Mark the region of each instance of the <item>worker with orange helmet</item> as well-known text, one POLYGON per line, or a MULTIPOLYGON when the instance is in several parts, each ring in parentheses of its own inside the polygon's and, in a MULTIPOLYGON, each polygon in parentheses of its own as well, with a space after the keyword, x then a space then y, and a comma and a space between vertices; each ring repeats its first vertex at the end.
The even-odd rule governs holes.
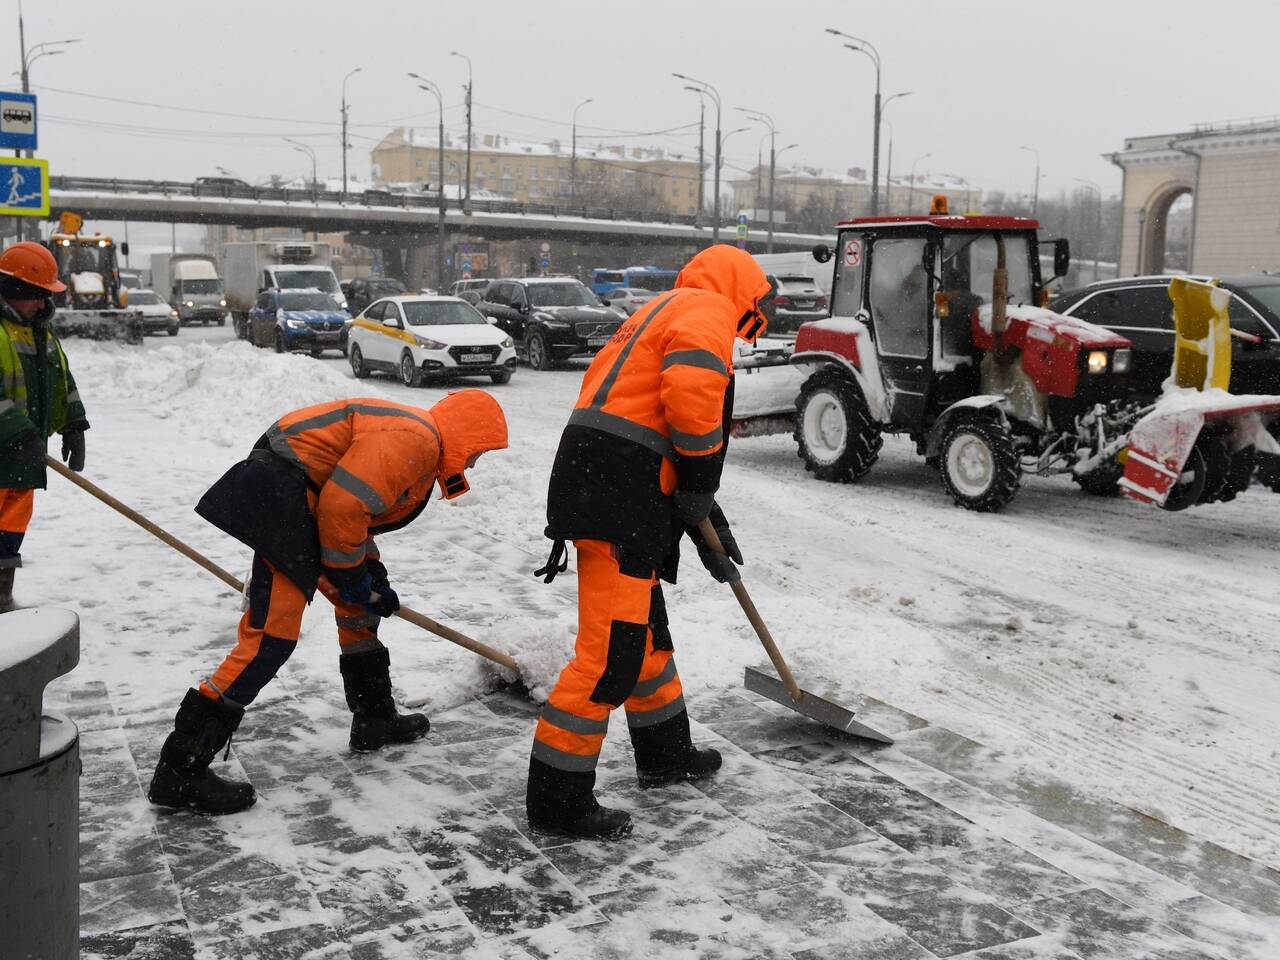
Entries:
POLYGON ((392 696, 389 653, 377 637, 379 622, 400 607, 373 537, 406 526, 424 510, 432 487, 438 484, 445 499, 457 498, 469 489, 465 474, 482 453, 507 447, 507 424, 499 403, 482 390, 464 390, 450 394, 428 410, 368 397, 313 405, 285 415, 262 435, 247 459, 231 468, 200 500, 196 512, 255 550, 237 644, 216 670, 183 699, 147 792, 152 803, 213 814, 234 813, 255 803, 252 785, 228 781, 207 769, 215 754, 228 743, 247 707, 289 658, 298 640, 304 610, 317 589, 334 605, 340 651, 339 665, 352 718, 350 747, 360 752, 419 739, 427 734, 430 722, 421 714, 399 715, 392 696))
POLYGON ((537 722, 525 804, 530 824, 536 831, 612 840, 631 832, 629 814, 600 806, 594 796, 595 769, 612 709, 624 705, 641 788, 711 776, 722 764, 717 750, 694 748, 659 580, 674 582, 681 537, 690 534, 706 567, 721 582, 737 579, 742 556, 716 500, 732 411, 732 359, 735 336, 753 343, 767 323, 762 306, 776 290, 749 253, 721 244, 696 254, 679 274, 673 291, 660 295, 626 321, 588 367, 575 408, 562 435, 550 478, 547 536, 555 541, 548 563, 539 573, 550 579, 564 567, 564 541, 573 539, 578 560, 579 624, 574 657, 561 673, 537 722), (696 530, 702 520, 710 518, 729 556, 713 552, 696 530))
POLYGON ((61 456, 75 471, 83 470, 85 453, 84 432, 89 426, 65 353, 50 326, 55 308, 51 295, 65 291, 54 256, 42 245, 30 241, 17 243, 0 252, 0 613, 13 608, 13 589, 16 569, 22 565, 21 546, 33 512, 34 490, 47 487, 46 454, 48 437, 57 432, 62 435, 61 456))

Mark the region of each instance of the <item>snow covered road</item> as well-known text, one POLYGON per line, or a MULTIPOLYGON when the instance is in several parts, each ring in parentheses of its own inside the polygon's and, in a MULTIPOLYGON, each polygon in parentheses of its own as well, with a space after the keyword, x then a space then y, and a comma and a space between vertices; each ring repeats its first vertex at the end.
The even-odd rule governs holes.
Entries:
MULTIPOLYGON (((1280 497, 1251 490, 1233 503, 1172 515, 1125 501, 1086 498, 1067 480, 1031 480, 1004 514, 979 516, 951 506, 936 477, 902 440, 887 439, 881 462, 859 486, 825 485, 806 475, 789 437, 734 441, 721 499, 747 560, 746 581, 800 680, 828 676, 1231 849, 1280 867, 1280 658, 1275 629, 1280 497)), ((136 348, 71 341, 66 346, 91 418, 86 475, 238 574, 248 565, 246 551, 195 517, 194 501, 284 410, 340 396, 372 395, 428 405, 445 392, 438 388, 410 390, 388 380, 355 381, 341 358, 282 357, 227 340, 228 330, 210 328, 136 348)), ((484 457, 472 476, 473 492, 455 503, 434 503, 416 524, 379 542, 404 602, 515 655, 535 693, 545 694, 571 646, 575 618, 573 573, 546 587, 530 576, 545 556, 544 497, 551 460, 584 366, 548 373, 520 369, 509 385, 492 388, 511 422, 512 449, 484 457)), ((64 604, 79 609, 84 620, 82 673, 162 714, 171 714, 184 688, 213 668, 233 639, 238 602, 225 588, 145 533, 55 477, 40 498, 17 587, 19 602, 64 604)), ((667 593, 681 674, 691 691, 734 682, 764 655, 727 589, 705 577, 690 549, 680 584, 667 593)), ((476 658, 395 620, 385 626, 400 694, 439 710, 481 688, 489 673, 476 658)), ((339 697, 331 614, 322 601, 309 612, 300 648, 283 673, 284 682, 314 680, 339 697)))

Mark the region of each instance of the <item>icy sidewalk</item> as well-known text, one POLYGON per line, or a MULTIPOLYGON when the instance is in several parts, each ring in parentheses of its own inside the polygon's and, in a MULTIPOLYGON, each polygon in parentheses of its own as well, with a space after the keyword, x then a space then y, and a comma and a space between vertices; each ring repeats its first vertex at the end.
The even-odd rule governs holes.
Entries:
POLYGON ((114 702, 102 683, 65 680, 50 689, 49 706, 71 713, 82 726, 82 953, 83 958, 314 958, 489 957, 506 958, 667 956, 885 960, 960 956, 990 960, 1123 958, 1263 960, 1280 952, 1280 874, 1126 809, 1080 796, 1070 787, 1009 765, 979 745, 879 703, 863 703, 868 721, 898 737, 894 748, 836 739, 826 730, 741 690, 691 696, 696 738, 725 752, 725 768, 715 780, 650 792, 638 791, 621 722, 607 741, 598 789, 604 801, 632 809, 637 832, 618 844, 573 843, 532 836, 523 818, 524 777, 536 706, 499 691, 435 716, 427 741, 368 757, 333 750, 348 721, 335 684, 285 676, 249 714, 234 743, 232 773, 249 777, 261 795, 255 809, 222 820, 156 811, 141 796, 172 711, 130 713, 130 701, 114 702))

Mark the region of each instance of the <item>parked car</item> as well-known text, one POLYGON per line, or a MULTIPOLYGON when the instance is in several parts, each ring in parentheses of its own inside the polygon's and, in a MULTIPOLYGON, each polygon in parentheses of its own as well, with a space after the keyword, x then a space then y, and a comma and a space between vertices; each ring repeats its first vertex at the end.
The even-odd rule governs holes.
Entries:
MULTIPOLYGON (((1130 376, 1136 392, 1145 397, 1157 396, 1170 372, 1174 351, 1174 332, 1171 302, 1168 295, 1169 276, 1144 276, 1099 282, 1060 294, 1050 302, 1050 309, 1109 329, 1131 339, 1133 355, 1130 376)), ((1239 394, 1280 394, 1280 276, 1261 273, 1221 278, 1221 286, 1232 293, 1228 316, 1233 330, 1231 392, 1239 394)))
POLYGON ((828 315, 828 298, 812 277, 798 274, 783 274, 776 276, 777 293, 773 300, 765 305, 765 312, 769 321, 768 331, 770 335, 781 333, 795 333, 804 322, 823 319, 828 315))
POLYGON ((460 298, 416 295, 385 298, 374 303, 350 323, 348 357, 355 377, 362 378, 374 370, 395 375, 407 386, 419 386, 424 380, 488 375, 494 384, 508 383, 517 363, 513 340, 468 303, 460 298))
POLYGON ((478 307, 515 341, 517 354, 536 370, 546 370, 569 358, 593 355, 606 344, 625 318, 621 312, 602 305, 598 297, 588 286, 573 278, 549 277, 542 278, 502 279, 490 282, 478 307))
POLYGON ((177 336, 181 325, 178 312, 155 291, 150 289, 141 288, 128 290, 127 309, 141 313, 144 330, 150 332, 167 331, 169 336, 177 336))
POLYGON ((639 288, 616 287, 601 295, 602 301, 609 306, 622 311, 625 315, 630 316, 658 295, 655 291, 639 288))
POLYGON ((346 311, 335 304, 331 294, 315 288, 291 289, 268 288, 260 294, 248 317, 248 340, 258 346, 273 346, 277 352, 307 351, 318 357, 325 349, 342 350, 344 326, 350 318, 346 311))
POLYGON ((453 282, 448 290, 451 296, 461 296, 463 292, 471 291, 475 291, 482 294, 491 281, 489 278, 472 278, 453 282))
POLYGON ((347 300, 347 305, 353 316, 360 313, 373 303, 382 298, 405 295, 407 291, 405 285, 397 279, 382 277, 366 277, 344 282, 342 288, 347 300))
POLYGON ((119 284, 121 289, 135 290, 143 288, 139 273, 133 271, 121 270, 119 273, 119 284))

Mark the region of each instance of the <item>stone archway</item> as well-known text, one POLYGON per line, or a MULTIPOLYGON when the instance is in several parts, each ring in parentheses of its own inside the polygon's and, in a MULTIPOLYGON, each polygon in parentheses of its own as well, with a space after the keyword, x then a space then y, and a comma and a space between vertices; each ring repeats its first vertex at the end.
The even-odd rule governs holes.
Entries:
POLYGON ((1194 188, 1192 183, 1176 178, 1158 186, 1148 195, 1140 210, 1140 226, 1137 257, 1137 274, 1160 274, 1165 266, 1168 214, 1174 203, 1181 197, 1190 194, 1194 197, 1194 188))

